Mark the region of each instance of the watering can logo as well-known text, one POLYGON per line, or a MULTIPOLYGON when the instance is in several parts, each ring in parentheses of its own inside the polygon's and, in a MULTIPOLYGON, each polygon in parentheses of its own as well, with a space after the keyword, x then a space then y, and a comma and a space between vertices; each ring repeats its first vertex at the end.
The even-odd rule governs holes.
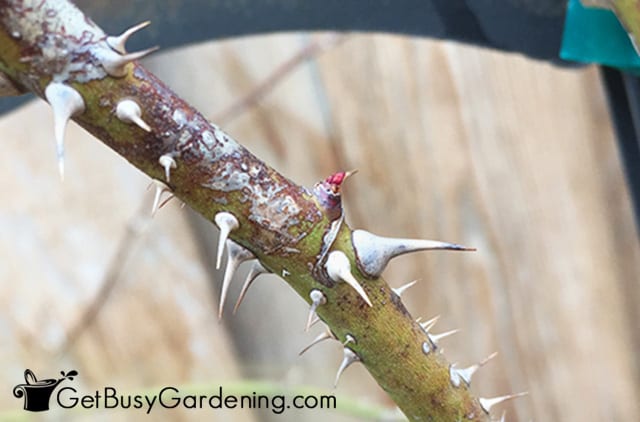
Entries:
POLYGON ((13 393, 16 398, 20 398, 24 396, 24 410, 36 412, 49 410, 49 400, 54 390, 60 383, 66 379, 72 380, 79 373, 75 370, 72 370, 67 373, 61 371, 62 378, 56 379, 48 379, 38 380, 35 375, 30 369, 26 369, 24 375, 25 383, 16 385, 13 390, 13 393))

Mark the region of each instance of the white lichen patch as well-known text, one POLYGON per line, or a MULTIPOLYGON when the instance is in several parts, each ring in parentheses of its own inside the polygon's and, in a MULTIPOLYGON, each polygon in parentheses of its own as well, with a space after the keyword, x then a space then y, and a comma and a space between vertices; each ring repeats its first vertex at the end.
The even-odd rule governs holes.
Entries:
POLYGON ((87 59, 89 55, 95 56, 103 47, 105 35, 103 31, 84 16, 75 6, 67 2, 48 2, 44 4, 38 0, 25 0, 21 6, 8 6, 5 11, 4 23, 11 34, 16 34, 27 44, 36 47, 40 54, 33 57, 22 57, 22 60, 30 62, 33 68, 52 75, 54 82, 68 82, 73 81, 82 83, 96 79, 104 78, 107 74, 99 64, 87 59))
POLYGON ((250 168, 249 173, 251 177, 256 177, 259 173, 260 170, 259 166, 255 165, 250 168))
MULTIPOLYGON (((192 148, 198 151, 202 156, 207 158, 211 162, 230 157, 241 152, 242 148, 240 145, 215 125, 211 125, 213 130, 202 129, 203 124, 199 116, 194 115, 193 119, 189 119, 184 110, 176 109, 172 113, 171 117, 177 126, 176 134, 174 138, 179 150, 184 150, 188 148, 192 148)), ((213 185, 219 185, 220 181, 212 181, 213 185)))
POLYGON ((244 188, 250 188, 249 181, 249 175, 236 168, 233 163, 227 162, 222 172, 218 173, 209 183, 202 185, 204 186, 218 191, 229 192, 241 190, 244 188))
MULTIPOLYGON (((225 157, 229 157, 241 151, 241 147, 238 143, 216 126, 212 124, 214 132, 207 130, 202 131, 199 140, 198 147, 203 154, 208 154, 211 156, 211 160, 215 161, 225 157)), ((242 163, 241 166, 242 171, 246 173, 246 164, 242 163)))
POLYGON ((177 142, 180 146, 182 146, 189 142, 192 138, 192 133, 188 130, 183 130, 179 135, 177 142))
POLYGON ((229 138, 229 136, 221 129, 216 125, 212 123, 211 124, 212 128, 213 126, 214 131, 214 135, 218 140, 223 141, 229 138))
POLYGON ((173 121, 177 124, 179 130, 180 129, 182 128, 187 124, 188 120, 184 111, 180 109, 175 109, 172 115, 172 117, 173 121))
POLYGON ((230 156, 235 153, 240 151, 240 147, 238 143, 233 140, 229 138, 225 138, 217 142, 215 147, 213 151, 214 155, 214 159, 219 159, 224 156, 230 156))
MULTIPOLYGON (((222 170, 213 178, 202 186, 221 192, 242 192, 237 199, 240 203, 249 203, 249 219, 266 229, 283 233, 290 227, 299 224, 301 220, 299 216, 301 209, 292 196, 285 194, 283 186, 277 186, 272 182, 264 180, 252 180, 250 174, 242 170, 242 165, 238 166, 232 162, 227 162, 222 170)), ((245 166, 244 168, 256 168, 253 166, 245 166)))
POLYGON ((202 132, 201 137, 202 141, 204 145, 207 149, 211 150, 215 147, 216 143, 216 139, 213 133, 207 130, 206 130, 202 132))
POLYGON ((93 39, 97 40, 105 37, 104 32, 84 16, 82 12, 70 2, 60 2, 52 1, 45 4, 40 0, 24 0, 20 7, 7 7, 4 12, 8 18, 7 25, 11 34, 16 34, 25 41, 32 44, 36 44, 43 34, 43 26, 46 27, 47 32, 64 34, 69 38, 80 40, 93 39))
POLYGON ((251 204, 249 219, 266 228, 273 231, 277 231, 285 229, 298 223, 299 219, 297 217, 301 210, 293 198, 288 195, 281 195, 282 187, 269 186, 267 189, 263 189, 260 184, 252 187, 252 194, 250 198, 251 204))

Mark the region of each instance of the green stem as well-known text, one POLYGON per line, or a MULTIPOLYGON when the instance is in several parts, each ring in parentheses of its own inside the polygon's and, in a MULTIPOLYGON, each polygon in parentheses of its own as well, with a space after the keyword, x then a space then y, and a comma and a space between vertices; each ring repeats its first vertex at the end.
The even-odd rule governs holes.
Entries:
POLYGON ((72 119, 153 179, 164 180, 164 168, 158 163, 161 156, 170 155, 176 164, 167 187, 180 199, 211 221, 222 211, 234 214, 240 226, 229 237, 253 254, 266 269, 281 276, 309 303, 311 290, 319 289, 327 300, 316 312, 341 343, 351 339, 347 346, 411 421, 448 421, 460 420, 489 421, 489 416, 464 383, 452 383, 449 364, 382 277, 367 276, 360 271, 349 226, 336 224, 342 217, 338 190, 333 197, 322 196, 323 190, 310 190, 296 184, 278 173, 217 128, 136 61, 114 70, 114 61, 123 57, 107 44, 104 33, 71 4, 64 1, 0 0, 0 69, 17 85, 44 97, 47 86, 53 82, 74 88, 84 101, 84 110, 72 119), (348 257, 353 275, 373 304, 369 307, 352 287, 331 277, 325 269, 328 251, 341 251, 348 257), (116 106, 124 99, 134 100, 142 111, 142 117, 151 130, 147 132, 115 117, 116 106))

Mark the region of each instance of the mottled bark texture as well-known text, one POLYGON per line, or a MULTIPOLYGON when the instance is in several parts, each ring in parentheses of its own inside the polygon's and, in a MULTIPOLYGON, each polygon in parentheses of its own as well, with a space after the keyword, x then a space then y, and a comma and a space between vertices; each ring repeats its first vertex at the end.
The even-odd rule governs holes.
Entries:
MULTIPOLYGON (((116 39, 110 38, 74 6, 64 1, 41 1, 0 0, 0 69, 12 84, 47 99, 53 108, 57 123, 56 137, 61 159, 63 129, 68 116, 210 221, 220 220, 219 226, 227 224, 230 232, 227 248, 238 260, 252 260, 268 271, 278 274, 308 302, 322 296, 316 312, 339 341, 345 343, 345 363, 361 361, 410 420, 423 421, 491 420, 485 409, 492 403, 474 397, 470 392, 463 372, 451 367, 437 347, 437 335, 431 335, 410 316, 398 296, 380 276, 363 267, 362 250, 355 251, 353 233, 343 220, 339 192, 345 173, 338 173, 310 190, 295 184, 257 158, 195 110, 135 61, 141 54, 127 53, 116 39), (223 212, 231 214, 234 219, 215 218, 223 212)), ((374 255, 367 246, 370 260, 379 268, 387 251, 374 255)))

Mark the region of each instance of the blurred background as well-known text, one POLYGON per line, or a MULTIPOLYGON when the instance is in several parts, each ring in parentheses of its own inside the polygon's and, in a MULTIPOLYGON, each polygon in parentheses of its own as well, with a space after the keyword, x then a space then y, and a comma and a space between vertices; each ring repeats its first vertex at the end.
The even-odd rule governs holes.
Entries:
MULTIPOLYGON (((425 319, 440 314, 439 330, 462 329, 443 344, 448 359, 465 367, 496 351, 500 354, 475 377, 473 392, 485 397, 528 390, 530 396, 505 405, 509 421, 628 421, 637 419, 640 375, 636 352, 640 347, 640 251, 638 238, 598 72, 594 67, 567 69, 509 54, 448 42, 389 35, 291 33, 206 43, 156 54, 145 63, 183 97, 269 164, 307 187, 339 170, 360 169, 345 187, 344 200, 349 225, 383 235, 437 239, 477 247, 477 253, 427 252, 397 258, 384 275, 393 287, 421 279, 403 298, 413 316, 425 319)), ((335 391, 332 383, 342 355, 337 342, 323 342, 299 358, 298 352, 322 330, 320 324, 304 334, 307 306, 279 277, 267 276, 257 279, 235 317, 230 314, 246 270, 243 266, 233 285, 222 323, 215 315, 222 273, 213 270, 217 229, 174 200, 149 219, 152 195, 148 178, 73 123, 67 130, 66 181, 61 183, 56 172, 51 111, 39 99, 0 117, 2 201, 0 205, 0 388, 0 420, 138 420, 143 411, 65 411, 57 407, 43 414, 27 414, 11 392, 28 367, 44 379, 75 368, 80 374, 72 386, 87 392, 109 385, 133 393, 170 385, 207 393, 221 386, 254 392, 253 380, 265 381, 280 391, 336 393, 341 410, 287 410, 283 415, 251 410, 154 410, 154 420, 295 421, 360 421, 358 406, 393 409, 393 403, 359 364, 347 369, 335 391)))

